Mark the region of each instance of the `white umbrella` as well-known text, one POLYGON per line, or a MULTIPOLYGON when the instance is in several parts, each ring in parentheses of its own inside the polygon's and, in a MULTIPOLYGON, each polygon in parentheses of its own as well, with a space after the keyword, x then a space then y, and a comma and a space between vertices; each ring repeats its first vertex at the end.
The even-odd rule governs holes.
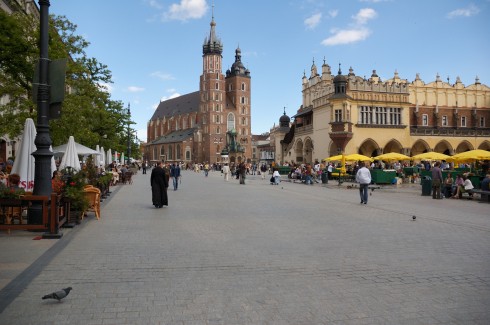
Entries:
MULTIPOLYGON (((51 175, 53 175, 53 174, 57 169, 57 168, 56 164, 55 159, 53 154, 51 161, 51 175)), ((53 152, 52 147, 51 145, 50 147, 50 151, 53 152)))
POLYGON ((107 162, 105 163, 110 164, 113 162, 112 157, 112 150, 110 149, 108 149, 107 154, 107 162))
POLYGON ((104 168, 106 164, 106 156, 105 151, 103 147, 102 148, 101 146, 100 151, 101 164, 104 168))
POLYGON ((120 160, 121 164, 122 164, 126 163, 124 161, 124 151, 123 153, 122 151, 120 160))
POLYGON ((74 137, 70 136, 67 144, 66 149, 64 154, 60 165, 59 168, 61 170, 67 167, 71 167, 72 168, 76 171, 80 171, 81 168, 79 160, 78 155, 77 149, 75 144, 74 137))
MULTIPOLYGON (((101 154, 97 151, 87 147, 81 144, 74 142, 74 146, 75 146, 77 150, 77 154, 85 156, 86 155, 90 155, 95 154, 93 155, 97 155, 101 154)), ((53 148, 53 152, 56 153, 65 153, 67 149, 68 143, 53 148)))
POLYGON ((13 174, 18 174, 20 177, 20 186, 26 190, 31 191, 34 187, 35 159, 32 153, 38 149, 34 143, 37 132, 33 121, 31 118, 27 118, 25 122, 24 129, 23 133, 19 152, 16 157, 11 172, 13 174))
POLYGON ((96 167, 99 167, 100 166, 100 162, 101 158, 99 145, 96 145, 96 149, 95 149, 99 154, 95 156, 94 162, 96 167))
POLYGON ((116 150, 114 153, 114 162, 115 160, 117 164, 119 160, 118 159, 118 153, 116 150))

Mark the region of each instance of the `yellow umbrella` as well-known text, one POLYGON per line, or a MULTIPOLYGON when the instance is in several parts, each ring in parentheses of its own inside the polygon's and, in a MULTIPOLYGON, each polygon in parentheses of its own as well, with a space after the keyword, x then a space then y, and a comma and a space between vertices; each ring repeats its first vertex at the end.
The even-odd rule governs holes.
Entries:
POLYGON ((450 156, 441 153, 435 152, 428 152, 420 154, 419 154, 412 157, 412 160, 447 160, 450 156))
POLYGON ((341 170, 340 168, 341 174, 345 174, 346 173, 346 169, 345 164, 346 160, 345 157, 347 157, 343 154, 342 153, 341 160, 341 170))
POLYGON ((490 151, 483 150, 479 149, 475 150, 472 150, 460 153, 455 155, 447 159, 450 161, 455 161, 460 162, 464 161, 477 160, 490 160, 490 151))
POLYGON ((359 154, 351 154, 346 156, 345 155, 345 160, 348 161, 372 161, 372 158, 359 154))
POLYGON ((324 161, 340 161, 342 159, 342 155, 335 155, 337 156, 332 156, 328 158, 325 158, 324 161))
MULTIPOLYGON (((369 157, 363 155, 357 154, 351 154, 349 155, 344 155, 345 160, 346 161, 371 161, 373 160, 369 157)), ((324 161, 342 161, 342 157, 343 155, 337 155, 335 156, 334 156, 324 159, 324 161)))
POLYGON ((400 153, 392 152, 390 153, 388 153, 377 156, 372 159, 377 160, 390 161, 405 160, 410 160, 410 157, 407 156, 400 153))

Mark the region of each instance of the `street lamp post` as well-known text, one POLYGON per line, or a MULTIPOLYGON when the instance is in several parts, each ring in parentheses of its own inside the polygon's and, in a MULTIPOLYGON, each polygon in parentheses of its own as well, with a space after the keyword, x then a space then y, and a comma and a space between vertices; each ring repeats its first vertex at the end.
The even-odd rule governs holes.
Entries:
MULTIPOLYGON (((39 83, 37 91, 37 134, 35 139, 36 151, 31 154, 35 157, 35 173, 33 195, 50 196, 52 191, 51 178, 51 159, 53 155, 50 149, 52 142, 50 137, 49 122, 49 87, 48 83, 49 57, 48 53, 49 9, 50 4, 49 0, 39 0, 40 12, 40 42, 39 77, 39 83)), ((29 210, 29 223, 38 224, 42 224, 43 220, 43 208, 41 204, 34 204, 29 210)), ((59 232, 56 236, 61 237, 59 232)))
POLYGON ((127 113, 128 115, 127 135, 127 162, 129 166, 130 160, 131 151, 131 147, 130 128, 130 124, 131 116, 130 107, 130 103, 128 103, 127 113))

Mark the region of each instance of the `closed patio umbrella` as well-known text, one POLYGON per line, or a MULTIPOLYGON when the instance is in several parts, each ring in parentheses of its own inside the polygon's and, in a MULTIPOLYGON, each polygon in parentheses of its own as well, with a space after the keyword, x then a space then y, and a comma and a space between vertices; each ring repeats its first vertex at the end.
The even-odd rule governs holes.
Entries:
POLYGON ((19 152, 16 157, 11 171, 12 174, 18 174, 20 177, 20 187, 21 187, 28 191, 32 191, 34 187, 35 159, 32 153, 38 149, 34 143, 37 132, 33 121, 31 118, 27 118, 24 125, 24 130, 22 136, 19 152))
POLYGON ((125 163, 124 158, 125 158, 124 153, 123 151, 121 154, 120 161, 120 163, 123 164, 125 163))
POLYGON ((110 149, 108 149, 107 153, 106 157, 107 155, 107 159, 106 164, 111 164, 113 161, 112 154, 112 150, 110 149))
POLYGON ((65 168, 70 167, 74 169, 75 171, 79 171, 81 170, 80 161, 79 161, 77 149, 75 145, 75 141, 73 136, 70 136, 60 165, 59 168, 61 170, 65 168))

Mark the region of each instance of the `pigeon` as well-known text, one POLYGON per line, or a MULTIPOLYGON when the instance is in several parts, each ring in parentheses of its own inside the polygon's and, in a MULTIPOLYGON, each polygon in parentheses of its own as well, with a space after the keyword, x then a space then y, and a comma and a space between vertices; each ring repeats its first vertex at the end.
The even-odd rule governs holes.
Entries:
POLYGON ((48 299, 55 299, 59 301, 64 298, 69 294, 72 289, 72 287, 68 287, 63 289, 52 293, 44 296, 42 298, 43 300, 48 299))
POLYGON ((412 217, 413 222, 414 221, 416 220, 416 216, 414 214, 412 217))

